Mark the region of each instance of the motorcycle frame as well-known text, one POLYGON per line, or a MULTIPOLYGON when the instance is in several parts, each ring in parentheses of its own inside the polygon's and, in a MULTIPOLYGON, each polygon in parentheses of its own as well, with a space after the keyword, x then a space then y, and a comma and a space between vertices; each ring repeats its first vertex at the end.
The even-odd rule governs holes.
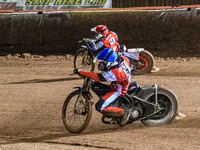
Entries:
MULTIPOLYGON (((147 118, 153 115, 159 111, 156 111, 160 109, 158 107, 157 96, 158 92, 158 88, 157 84, 154 84, 155 90, 154 89, 155 100, 155 104, 147 101, 134 95, 130 95, 126 93, 126 97, 127 95, 130 100, 128 100, 125 96, 124 98, 129 102, 127 103, 131 104, 131 108, 134 107, 134 99, 139 101, 143 103, 146 103, 153 106, 154 108, 154 112, 144 117, 139 119, 140 120, 146 119, 147 118), (130 101, 131 99, 131 103, 130 101)), ((87 102, 92 103, 93 103, 92 101, 93 97, 91 93, 90 92, 91 87, 88 86, 88 85, 91 80, 92 83, 91 79, 87 78, 84 78, 84 82, 82 86, 83 87, 73 87, 79 90, 80 91, 80 95, 82 94, 86 96, 88 96, 86 97, 90 100, 87 102)))
MULTIPOLYGON (((94 38, 85 38, 82 40, 78 42, 80 43, 84 41, 86 45, 81 45, 81 48, 87 49, 91 58, 93 58, 93 63, 96 63, 97 59, 94 54, 92 50, 91 51, 89 44, 85 41, 89 41, 93 43, 95 40, 94 38)), ((130 48, 126 50, 128 51, 126 52, 133 53, 138 53, 138 54, 142 51, 144 51, 144 48, 130 48)), ((130 59, 132 59, 131 56, 130 59)))

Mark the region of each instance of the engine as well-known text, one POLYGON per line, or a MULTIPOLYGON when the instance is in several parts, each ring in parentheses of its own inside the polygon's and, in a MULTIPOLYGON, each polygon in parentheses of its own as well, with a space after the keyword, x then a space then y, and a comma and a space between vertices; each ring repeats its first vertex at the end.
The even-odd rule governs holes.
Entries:
POLYGON ((141 118, 143 112, 141 108, 137 107, 135 107, 132 111, 131 113, 130 120, 135 121, 141 118))

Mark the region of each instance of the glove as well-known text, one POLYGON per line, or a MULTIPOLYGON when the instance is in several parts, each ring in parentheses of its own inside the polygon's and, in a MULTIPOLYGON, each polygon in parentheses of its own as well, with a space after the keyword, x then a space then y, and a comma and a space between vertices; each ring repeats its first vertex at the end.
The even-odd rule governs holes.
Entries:
POLYGON ((83 69, 75 69, 73 70, 74 74, 79 74, 79 72, 83 69))
POLYGON ((89 46, 92 47, 93 46, 92 42, 88 41, 87 41, 89 46))
POLYGON ((93 43, 89 41, 87 41, 87 44, 89 48, 90 49, 94 51, 95 51, 93 43))

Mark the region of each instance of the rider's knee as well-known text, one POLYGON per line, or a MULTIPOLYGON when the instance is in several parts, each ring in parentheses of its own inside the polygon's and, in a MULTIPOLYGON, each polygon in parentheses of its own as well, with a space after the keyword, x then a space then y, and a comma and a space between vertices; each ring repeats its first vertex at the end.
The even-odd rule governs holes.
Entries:
POLYGON ((106 100, 100 99, 95 105, 96 110, 99 112, 101 112, 101 108, 102 106, 105 101, 106 100))

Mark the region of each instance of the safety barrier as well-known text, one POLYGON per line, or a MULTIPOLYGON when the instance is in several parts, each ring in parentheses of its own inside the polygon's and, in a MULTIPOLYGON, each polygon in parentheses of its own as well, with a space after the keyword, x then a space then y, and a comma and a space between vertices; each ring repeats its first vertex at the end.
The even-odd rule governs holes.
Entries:
POLYGON ((137 47, 143 47, 151 52, 156 56, 169 57, 176 56, 191 56, 200 57, 200 9, 196 8, 184 8, 180 9, 145 10, 120 9, 112 10, 94 10, 76 11, 44 12, 20 13, 6 13, 0 14, 0 52, 18 53, 22 53, 26 52, 31 53, 38 53, 42 54, 47 53, 75 53, 81 45, 77 42, 84 37, 94 37, 94 33, 90 32, 90 28, 91 28, 99 24, 103 24, 107 25, 109 29, 115 31, 118 35, 120 44, 125 44, 128 48, 137 47))
POLYGON ((132 7, 140 7, 157 6, 175 6, 192 5, 200 5, 200 0, 112 0, 112 4, 113 8, 117 8, 132 7))

